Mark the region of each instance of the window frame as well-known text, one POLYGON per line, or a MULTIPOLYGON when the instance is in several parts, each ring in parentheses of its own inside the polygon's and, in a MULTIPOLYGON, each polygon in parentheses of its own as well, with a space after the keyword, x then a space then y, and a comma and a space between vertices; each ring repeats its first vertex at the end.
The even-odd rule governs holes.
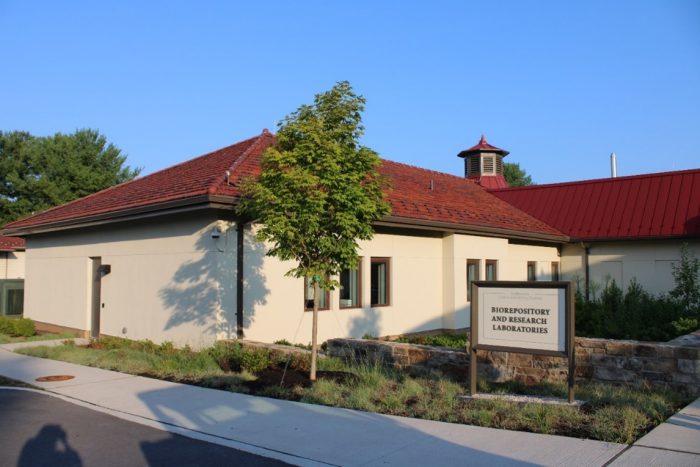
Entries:
POLYGON ((527 263, 527 267, 526 274, 528 283, 529 282, 536 282, 537 280, 537 262, 535 261, 528 261, 527 263), (531 279, 530 273, 530 269, 532 267, 532 277, 531 279))
POLYGON ((340 296, 342 292, 342 285, 339 289, 339 309, 353 309, 362 308, 362 277, 363 279, 362 270, 362 257, 358 258, 357 266, 355 269, 345 268, 348 270, 353 271, 353 270, 357 271, 357 304, 355 305, 343 306, 341 300, 340 296))
POLYGON ((561 281, 560 262, 558 261, 552 261, 551 264, 550 277, 552 281, 561 281), (556 269, 556 279, 554 273, 556 269))
POLYGON ((497 281, 498 279, 498 260, 492 259, 489 259, 485 260, 485 280, 489 281, 497 281), (489 266, 494 266, 495 276, 494 278, 489 278, 488 276, 488 272, 489 266))
POLYGON ((374 308, 391 306, 392 301, 391 298, 391 257, 370 257, 370 307, 374 308), (372 286, 372 266, 376 263, 381 263, 386 264, 386 303, 380 304, 372 303, 372 296, 371 292, 372 286))
MULTIPOLYGON (((309 309, 306 302, 311 300, 307 298, 306 290, 307 292, 307 278, 303 278, 303 304, 305 312, 313 312, 313 305, 309 309)), ((322 292, 325 292, 325 297, 326 307, 320 307, 319 305, 318 311, 328 311, 331 309, 330 305, 330 291, 321 289, 322 292)))
POLYGON ((469 277, 469 265, 476 265, 476 276, 471 282, 480 280, 480 264, 481 260, 477 259, 467 259, 466 267, 467 283, 467 301, 471 303, 471 285, 469 277))

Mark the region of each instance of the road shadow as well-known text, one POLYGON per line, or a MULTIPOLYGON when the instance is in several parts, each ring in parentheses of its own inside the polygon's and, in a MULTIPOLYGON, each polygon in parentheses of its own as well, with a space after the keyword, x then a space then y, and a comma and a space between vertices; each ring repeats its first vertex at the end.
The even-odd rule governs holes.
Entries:
POLYGON ((53 466, 60 467, 79 467, 83 465, 82 461, 77 451, 70 445, 66 431, 60 425, 54 424, 45 424, 35 436, 25 443, 21 451, 17 467, 53 466))

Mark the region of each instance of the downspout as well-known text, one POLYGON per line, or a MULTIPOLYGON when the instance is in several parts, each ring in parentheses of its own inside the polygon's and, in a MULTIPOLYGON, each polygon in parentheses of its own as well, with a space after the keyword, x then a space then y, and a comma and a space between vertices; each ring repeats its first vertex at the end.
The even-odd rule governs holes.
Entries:
POLYGON ((244 233, 245 223, 239 220, 236 227, 237 235, 237 266, 236 285, 237 289, 236 300, 236 304, 237 338, 244 338, 243 325, 244 322, 243 317, 244 300, 243 302, 244 284, 244 274, 243 270, 244 264, 244 233))
POLYGON ((244 338, 243 331, 243 257, 245 226, 245 222, 239 220, 236 224, 236 306, 236 336, 240 339, 244 338))
POLYGON ((585 278, 585 298, 588 303, 590 298, 589 293, 590 289, 589 284, 590 286, 590 274, 589 261, 590 247, 582 243, 581 245, 584 249, 584 256, 585 278))

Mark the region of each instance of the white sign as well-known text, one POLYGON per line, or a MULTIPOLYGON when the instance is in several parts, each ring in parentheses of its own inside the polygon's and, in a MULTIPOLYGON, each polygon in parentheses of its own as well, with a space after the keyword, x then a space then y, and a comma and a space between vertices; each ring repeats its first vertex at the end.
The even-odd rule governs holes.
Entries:
POLYGON ((566 290, 561 288, 515 288, 479 286, 478 291, 478 344, 521 348, 526 349, 566 352, 565 309, 566 290))

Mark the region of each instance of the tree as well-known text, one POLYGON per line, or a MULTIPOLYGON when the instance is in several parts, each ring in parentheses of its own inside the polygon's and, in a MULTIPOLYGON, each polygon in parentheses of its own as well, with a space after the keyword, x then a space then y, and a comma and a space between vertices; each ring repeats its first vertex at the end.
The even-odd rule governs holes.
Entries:
POLYGON ((519 163, 504 163, 503 171, 504 177, 509 186, 513 187, 517 187, 531 185, 533 184, 533 182, 530 175, 527 175, 525 171, 521 169, 519 163))
POLYGON ((312 105, 304 105, 278 123, 277 144, 266 151, 262 157, 262 172, 257 180, 247 179, 242 185, 244 197, 241 203, 241 212, 253 217, 260 225, 255 238, 270 244, 267 255, 286 261, 294 261, 297 265, 287 272, 288 277, 304 278, 314 284, 314 304, 313 308, 311 381, 316 380, 318 298, 323 290, 333 290, 339 283, 331 278, 345 269, 357 267, 358 240, 370 240, 374 233, 372 223, 389 212, 390 208, 385 199, 386 180, 377 172, 381 161, 377 153, 357 142, 365 130, 360 120, 366 99, 354 93, 349 82, 338 82, 330 91, 316 95, 312 105))
POLYGON ((0 131, 0 225, 48 208, 62 204, 132 179, 140 173, 140 168, 133 169, 125 165, 126 156, 97 131, 89 129, 80 129, 71 134, 56 133, 54 136, 36 137, 26 132, 18 131, 4 133, 0 131))
POLYGON ((680 247, 681 258, 678 264, 672 263, 672 273, 676 287, 669 294, 676 302, 680 304, 686 314, 700 318, 700 259, 696 258, 685 242, 680 247))

